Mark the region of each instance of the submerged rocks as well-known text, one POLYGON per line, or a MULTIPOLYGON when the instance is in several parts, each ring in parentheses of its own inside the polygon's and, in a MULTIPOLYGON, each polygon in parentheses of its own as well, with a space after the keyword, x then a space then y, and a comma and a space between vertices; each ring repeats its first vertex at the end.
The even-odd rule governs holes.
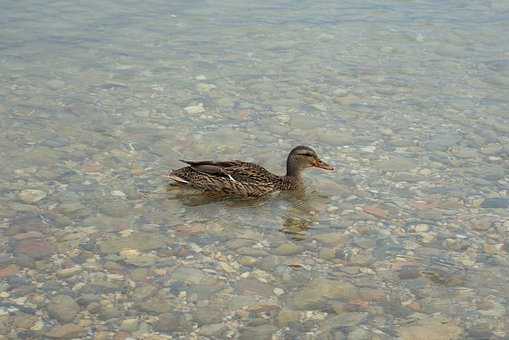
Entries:
POLYGON ((55 253, 56 249, 55 249, 54 245, 46 240, 37 238, 29 238, 31 239, 20 240, 16 245, 14 251, 16 255, 24 255, 29 257, 33 259, 43 259, 48 257, 55 253))
POLYGON ((301 310, 316 309, 323 308, 323 304, 332 299, 339 299, 347 301, 358 296, 358 288, 347 282, 337 280, 323 279, 320 278, 312 280, 302 289, 293 294, 289 295, 288 302, 296 309, 301 310))
POLYGON ((180 332, 188 330, 192 325, 191 323, 183 313, 175 312, 177 313, 169 313, 161 314, 158 319, 154 326, 157 331, 165 332, 169 333, 174 332, 180 332))
POLYGON ((484 208, 500 209, 509 208, 509 198, 487 198, 482 202, 481 207, 484 208))
POLYGON ((61 322, 68 322, 73 321, 76 315, 80 310, 79 305, 70 296, 62 295, 57 295, 51 299, 47 306, 48 314, 61 322))
POLYGON ((65 324, 60 326, 56 326, 49 331, 45 334, 48 338, 61 339, 70 339, 79 338, 85 335, 87 330, 82 327, 76 324, 65 324))
POLYGON ((18 195, 21 201, 25 202, 23 203, 33 204, 38 202, 45 198, 47 195, 45 191, 34 189, 25 189, 27 190, 22 190, 18 195))
POLYGON ((419 320, 413 324, 402 326, 397 330, 402 340, 427 340, 431 339, 438 340, 454 340, 462 338, 463 330, 462 328, 458 326, 456 322, 442 318, 433 318, 435 317, 419 320))
POLYGON ((147 251, 160 248, 164 245, 164 241, 155 234, 138 232, 125 237, 116 238, 105 240, 100 241, 98 245, 101 252, 105 254, 109 254, 118 253, 123 250, 133 249, 141 251, 147 251))

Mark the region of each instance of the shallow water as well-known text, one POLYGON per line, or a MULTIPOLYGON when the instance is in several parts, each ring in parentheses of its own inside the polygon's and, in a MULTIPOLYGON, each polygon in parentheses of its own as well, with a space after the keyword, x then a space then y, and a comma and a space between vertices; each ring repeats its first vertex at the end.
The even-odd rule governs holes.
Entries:
POLYGON ((34 338, 163 339, 167 338, 320 339, 502 339, 508 337, 509 261, 509 39, 506 33, 509 20, 509 5, 505 0, 481 1, 255 1, 248 4, 231 1, 158 1, 4 2, 0 7, 0 156, 0 334, 5 338, 34 338), (335 173, 307 171, 307 196, 277 195, 256 202, 210 201, 168 185, 164 175, 179 164, 178 159, 240 159, 257 162, 280 174, 288 151, 297 144, 312 145, 324 159, 339 168, 335 173))

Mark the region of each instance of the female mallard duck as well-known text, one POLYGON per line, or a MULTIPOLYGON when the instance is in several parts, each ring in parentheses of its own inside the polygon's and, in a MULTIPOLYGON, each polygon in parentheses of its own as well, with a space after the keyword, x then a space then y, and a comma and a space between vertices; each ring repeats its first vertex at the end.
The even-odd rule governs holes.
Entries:
POLYGON ((289 154, 287 160, 287 170, 286 175, 280 176, 273 174, 264 168, 256 164, 237 160, 220 162, 208 161, 188 161, 180 160, 190 166, 174 170, 169 173, 169 178, 181 184, 210 193, 215 193, 228 196, 247 197, 260 197, 275 191, 295 190, 302 187, 302 170, 311 167, 315 167, 333 171, 334 168, 321 160, 319 158, 314 150, 306 146, 296 146, 289 154))

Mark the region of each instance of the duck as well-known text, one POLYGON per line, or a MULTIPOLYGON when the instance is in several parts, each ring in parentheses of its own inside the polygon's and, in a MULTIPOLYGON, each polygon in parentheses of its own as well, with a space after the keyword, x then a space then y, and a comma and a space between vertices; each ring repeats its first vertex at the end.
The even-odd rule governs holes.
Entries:
POLYGON ((177 184, 193 188, 206 193, 224 196, 251 198, 258 198, 279 191, 294 191, 303 188, 302 171, 309 168, 318 168, 333 171, 334 167, 321 160, 313 149, 308 146, 300 145, 293 148, 288 155, 286 165, 286 174, 281 176, 274 174, 257 164, 238 160, 226 161, 195 161, 179 160, 189 166, 169 171, 168 178, 177 184))

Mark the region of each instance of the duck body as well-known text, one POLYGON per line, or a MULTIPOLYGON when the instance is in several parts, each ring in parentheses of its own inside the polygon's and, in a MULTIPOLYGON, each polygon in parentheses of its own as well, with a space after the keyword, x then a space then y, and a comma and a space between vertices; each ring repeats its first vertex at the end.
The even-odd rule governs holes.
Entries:
POLYGON ((293 149, 290 153, 287 160, 287 175, 279 176, 270 172, 263 167, 253 163, 238 160, 218 162, 212 161, 184 161, 188 166, 171 171, 168 177, 178 183, 187 186, 206 192, 238 197, 260 197, 276 191, 295 190, 302 187, 302 182, 301 170, 307 167, 319 167, 324 169, 333 170, 333 168, 319 159, 310 147, 300 146, 293 149))

